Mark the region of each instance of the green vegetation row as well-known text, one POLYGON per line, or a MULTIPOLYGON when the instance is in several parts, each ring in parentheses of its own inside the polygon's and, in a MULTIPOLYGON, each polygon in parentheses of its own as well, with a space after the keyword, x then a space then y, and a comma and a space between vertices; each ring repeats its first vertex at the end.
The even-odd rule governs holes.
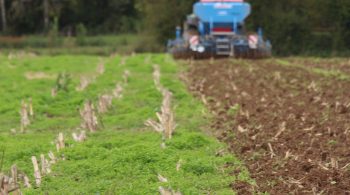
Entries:
POLYGON ((148 49, 142 45, 142 41, 137 35, 131 34, 122 34, 120 35, 89 36, 83 35, 76 37, 50 36, 34 36, 12 37, 0 37, 0 49, 3 53, 7 54, 12 52, 16 52, 18 48, 19 49, 29 52, 44 55, 72 54, 83 55, 102 55, 107 56, 111 53, 118 53, 129 54, 133 52, 141 52, 148 49))
POLYGON ((249 174, 235 157, 230 154, 217 155, 219 151, 227 147, 205 133, 209 131, 207 124, 207 120, 210 116, 204 106, 187 92, 186 87, 178 78, 178 73, 183 69, 166 55, 148 55, 144 54, 126 57, 119 56, 106 58, 101 58, 94 56, 73 56, 67 55, 50 57, 46 56, 15 56, 9 59, 8 56, 0 55, 0 75, 2 79, 0 86, 0 115, 0 149, 5 151, 4 163, 2 167, 3 171, 8 170, 12 164, 15 164, 30 177, 32 184, 34 184, 33 169, 30 159, 32 155, 47 154, 50 150, 55 152, 55 147, 53 143, 59 132, 64 132, 67 147, 55 155, 65 157, 65 161, 60 161, 52 167, 53 172, 49 175, 44 177, 40 188, 25 189, 25 194, 93 194, 111 193, 120 194, 157 194, 159 186, 180 191, 184 194, 232 194, 230 184, 236 180, 247 181, 253 183, 249 178, 249 174), (115 84, 123 81, 123 74, 126 69, 130 72, 129 82, 124 88, 123 97, 118 100, 113 100, 113 105, 109 112, 99 116, 102 123, 98 132, 89 134, 86 142, 80 143, 74 142, 70 135, 80 126, 79 110, 87 99, 96 103, 98 96, 109 92, 115 88, 115 84), (160 110, 162 96, 153 83, 152 74, 154 64, 159 64, 161 71, 161 83, 174 94, 173 103, 178 126, 172 139, 166 141, 166 149, 161 148, 161 135, 143 124, 148 119, 156 119, 155 113, 160 110), (19 133, 19 111, 22 100, 32 98, 35 116, 25 134, 19 133), (75 88, 79 84, 81 76, 95 75, 96 67, 102 61, 105 65, 105 73, 99 76, 83 91, 77 92, 75 88), (50 93, 51 89, 56 85, 56 79, 59 73, 64 73, 70 75, 67 90, 58 92, 57 96, 53 98, 50 93), (231 175, 232 170, 225 168, 227 164, 233 165, 232 169, 238 168, 243 171, 238 175, 231 175), (157 177, 158 173, 168 179, 168 183, 161 183, 157 177), (181 167, 178 172, 175 167, 181 161, 181 167), (35 77, 39 73, 46 76, 35 77))

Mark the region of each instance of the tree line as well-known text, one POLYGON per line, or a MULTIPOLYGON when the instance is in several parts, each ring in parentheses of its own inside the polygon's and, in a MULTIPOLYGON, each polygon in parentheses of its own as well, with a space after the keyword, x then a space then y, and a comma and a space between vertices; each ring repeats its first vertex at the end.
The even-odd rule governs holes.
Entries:
MULTIPOLYGON (((152 42, 164 45, 167 39, 174 37, 174 27, 182 24, 187 14, 191 13, 193 3, 197 0, 0 0, 2 33, 11 35, 34 34, 44 34, 57 22, 57 27, 61 34, 74 34, 78 26, 83 26, 89 34, 139 33, 152 38, 152 42)), ((350 0, 283 0, 247 0, 252 6, 252 14, 246 22, 247 31, 254 31, 259 27, 264 28, 265 36, 271 40, 275 52, 282 55, 295 54, 334 53, 350 50, 350 0)))
POLYGON ((137 30, 136 26, 139 20, 138 13, 136 9, 134 0, 0 0, 1 11, 3 16, 1 21, 2 25, 2 32, 11 35, 36 34, 49 32, 50 27, 51 29, 57 19, 59 31, 63 33, 74 32, 78 26, 83 25, 91 34, 128 32, 137 30))

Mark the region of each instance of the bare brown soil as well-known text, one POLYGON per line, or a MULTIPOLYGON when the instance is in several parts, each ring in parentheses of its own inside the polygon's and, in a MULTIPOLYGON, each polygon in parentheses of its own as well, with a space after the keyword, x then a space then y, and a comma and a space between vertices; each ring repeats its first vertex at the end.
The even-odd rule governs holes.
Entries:
POLYGON ((325 77, 297 67, 281 66, 271 60, 248 61, 227 59, 212 61, 199 61, 193 62, 188 73, 188 79, 190 90, 206 104, 215 115, 212 125, 219 133, 219 138, 228 143, 232 152, 240 156, 250 171, 251 177, 257 181, 257 186, 248 186, 244 183, 234 183, 231 187, 241 194, 249 194, 254 191, 265 192, 272 194, 350 194, 350 81, 341 81, 335 78, 325 77))

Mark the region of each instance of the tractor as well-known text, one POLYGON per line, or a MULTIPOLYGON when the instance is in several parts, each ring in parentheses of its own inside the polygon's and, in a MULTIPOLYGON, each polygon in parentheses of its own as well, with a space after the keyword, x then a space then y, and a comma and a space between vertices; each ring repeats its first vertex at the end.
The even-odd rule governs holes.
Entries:
POLYGON ((199 58, 222 57, 248 58, 253 59, 271 57, 272 46, 269 40, 264 40, 263 32, 260 27, 256 33, 247 33, 245 27, 245 21, 251 12, 251 8, 250 4, 241 0, 201 0, 193 5, 193 14, 188 15, 183 27, 176 27, 176 40, 169 40, 167 46, 167 51, 172 54, 175 58, 199 58))

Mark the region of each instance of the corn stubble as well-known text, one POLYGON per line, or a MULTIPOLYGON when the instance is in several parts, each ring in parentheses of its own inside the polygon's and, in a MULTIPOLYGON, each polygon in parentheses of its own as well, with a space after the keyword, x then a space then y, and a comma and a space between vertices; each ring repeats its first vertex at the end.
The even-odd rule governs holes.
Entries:
POLYGON ((93 80, 86 76, 82 76, 80 79, 80 83, 79 84, 76 88, 77 89, 75 90, 80 92, 85 90, 90 84, 93 80))
POLYGON ((51 165, 55 163, 56 163, 56 158, 54 162, 52 159, 52 155, 53 155, 50 151, 49 156, 50 160, 46 158, 44 154, 41 154, 40 157, 40 167, 37 159, 36 156, 32 156, 32 158, 31 158, 34 170, 34 173, 35 183, 37 187, 41 187, 39 186, 41 185, 43 176, 47 175, 51 173, 51 165))
MULTIPOLYGON (((158 122, 154 120, 150 119, 145 122, 145 125, 151 127, 156 131, 163 134, 163 141, 167 139, 171 139, 174 131, 175 131, 177 125, 176 124, 174 118, 174 114, 172 110, 171 99, 172 101, 172 93, 161 85, 160 80, 161 75, 159 66, 158 65, 154 65, 153 77, 154 83, 157 89, 162 93, 163 97, 162 105, 161 108, 161 112, 157 112, 156 114, 158 119, 158 122)), ((162 146, 163 148, 164 146, 164 142, 162 146)))
MULTIPOLYGON (((44 154, 40 154, 39 162, 36 156, 33 155, 31 159, 33 165, 35 182, 36 187, 41 187, 43 176, 50 174, 52 165, 58 162, 59 159, 64 160, 64 156, 61 158, 56 158, 53 152, 49 151, 47 159, 44 154)), ((20 175, 24 185, 17 184, 18 176, 14 177, 15 176, 10 177, 0 173, 0 195, 12 193, 15 194, 21 194, 20 189, 21 185, 28 188, 31 187, 28 177, 24 174, 20 175)), ((80 115, 82 120, 81 127, 90 131, 91 132, 97 131, 99 123, 96 114, 96 110, 93 103, 90 101, 86 101, 82 110, 80 110, 80 115)), ((98 113, 104 113, 108 111, 112 105, 113 97, 118 99, 122 97, 123 88, 122 84, 118 83, 113 91, 111 95, 107 94, 101 95, 98 102, 97 109, 98 113)), ((26 127, 31 124, 30 118, 34 118, 34 111, 31 97, 28 103, 22 100, 20 113, 21 119, 21 131, 25 132, 26 127)), ((53 87, 51 93, 52 97, 55 97, 60 90, 67 91, 67 87, 71 77, 67 74, 60 74, 57 79, 55 87, 53 87)), ((57 152, 61 152, 66 147, 63 133, 59 133, 56 140, 54 141, 56 146, 57 152)), ((77 87, 77 91, 82 91, 87 88, 90 83, 94 80, 87 77, 81 77, 80 86, 77 87)), ((86 132, 83 130, 78 133, 72 133, 73 140, 77 142, 82 142, 87 139, 86 132)), ((97 73, 102 75, 105 71, 104 64, 100 63, 97 67, 97 73)), ((123 75, 124 84, 127 84, 130 73, 127 69, 123 75)), ((17 176, 17 169, 15 166, 13 170, 17 176)))
POLYGON ((86 101, 83 108, 80 112, 80 115, 82 120, 81 125, 82 128, 85 129, 89 130, 91 132, 96 132, 98 128, 98 118, 96 117, 96 113, 95 108, 92 102, 90 101, 86 101))
POLYGON ((27 127, 31 124, 30 117, 34 118, 34 112, 33 107, 32 100, 30 97, 29 102, 30 103, 26 103, 23 99, 21 103, 20 118, 21 118, 20 123, 20 128, 22 133, 25 133, 27 127))
POLYGON ((177 192, 171 189, 168 189, 163 187, 159 187, 159 193, 162 195, 182 195, 182 193, 181 192, 177 192))
POLYGON ((156 131, 163 134, 163 139, 171 139, 174 131, 175 131, 177 125, 176 124, 174 118, 174 113, 173 113, 171 105, 172 93, 167 90, 163 90, 163 100, 161 108, 161 112, 157 112, 156 114, 159 122, 150 119, 145 122, 145 125, 151 127, 156 131))
POLYGON ((113 94, 114 98, 118 99, 122 98, 122 94, 123 90, 124 90, 122 85, 121 83, 117 83, 114 90, 113 89, 113 94))
POLYGON ((6 175, 6 174, 0 172, 0 194, 2 195, 6 195, 10 194, 10 193, 14 195, 18 195, 22 194, 21 189, 20 191, 21 186, 21 182, 25 188, 29 188, 31 187, 28 177, 21 171, 19 171, 16 165, 13 165, 11 166, 10 175, 6 175))
POLYGON ((103 62, 102 62, 100 63, 99 63, 96 69, 97 73, 101 75, 104 74, 105 70, 105 66, 103 62))
POLYGON ((74 141, 79 142, 80 142, 80 143, 85 141, 87 139, 86 132, 87 131, 82 131, 78 134, 79 133, 72 133, 72 138, 73 136, 74 141))
POLYGON ((108 111, 112 105, 113 96, 106 94, 101 96, 100 95, 98 102, 98 108, 97 106, 98 113, 102 114, 108 112, 108 111))
POLYGON ((129 81, 130 73, 130 71, 126 70, 125 70, 123 74, 123 80, 126 85, 129 81))
POLYGON ((153 77, 154 83, 158 91, 162 92, 163 88, 160 81, 161 73, 160 74, 160 69, 159 65, 154 65, 153 68, 153 77))
POLYGON ((59 133, 59 134, 56 140, 56 146, 57 152, 61 152, 59 151, 65 148, 65 144, 64 137, 63 133, 59 133))

